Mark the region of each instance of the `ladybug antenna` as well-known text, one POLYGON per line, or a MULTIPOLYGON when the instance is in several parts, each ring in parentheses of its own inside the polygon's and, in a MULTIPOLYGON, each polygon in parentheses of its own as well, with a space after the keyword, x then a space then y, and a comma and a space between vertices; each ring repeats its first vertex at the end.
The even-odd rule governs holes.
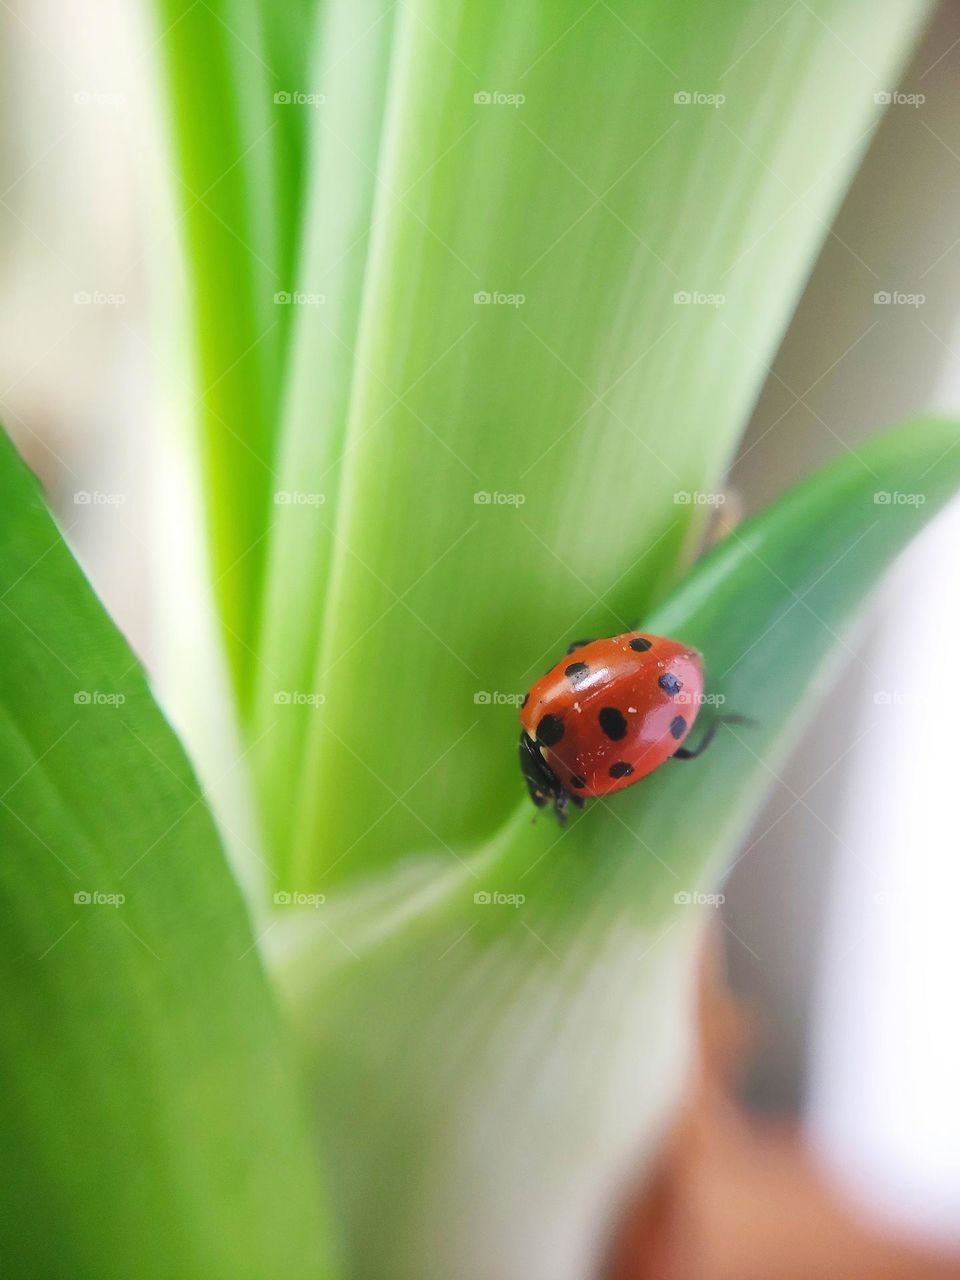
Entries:
POLYGON ((742 715, 732 713, 728 715, 718 716, 712 720, 698 746, 694 748, 681 747, 673 753, 673 759, 686 760, 695 759, 704 753, 712 742, 719 728, 725 724, 736 724, 748 726, 755 725, 757 721, 742 715))

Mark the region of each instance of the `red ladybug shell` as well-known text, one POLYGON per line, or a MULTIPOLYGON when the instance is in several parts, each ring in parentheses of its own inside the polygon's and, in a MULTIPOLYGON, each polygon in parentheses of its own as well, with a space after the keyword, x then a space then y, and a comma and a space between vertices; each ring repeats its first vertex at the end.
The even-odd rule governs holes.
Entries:
POLYGON ((573 796, 603 796, 617 791, 646 776, 674 754, 686 738, 697 717, 703 694, 703 659, 698 651, 673 640, 634 631, 590 642, 576 647, 532 687, 520 710, 521 725, 562 787, 573 796))

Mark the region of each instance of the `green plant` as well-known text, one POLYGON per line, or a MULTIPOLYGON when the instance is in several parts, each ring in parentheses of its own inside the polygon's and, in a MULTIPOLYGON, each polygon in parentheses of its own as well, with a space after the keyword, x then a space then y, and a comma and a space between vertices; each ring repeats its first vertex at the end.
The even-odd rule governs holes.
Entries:
POLYGON ((16 1209, 4 1238, 20 1274, 314 1277, 347 1273, 389 1277, 583 1275, 621 1169, 653 1146, 675 1097, 689 1029, 689 975, 702 917, 676 898, 719 875, 815 694, 815 681, 872 581, 960 482, 956 425, 918 419, 848 455, 696 560, 703 510, 677 494, 716 490, 812 260, 877 115, 872 94, 894 79, 924 4, 724 4, 301 1, 290 6, 157 0, 170 71, 193 288, 201 464, 222 633, 269 865, 254 936, 195 780, 129 654, 90 595, 9 447, 0 456, 0 625, 9 662, 1 678, 5 919, 0 974, 9 1008, 3 1051, 13 1085, 2 1100, 16 1209), (578 634, 608 632, 639 621, 703 649, 712 691, 752 718, 685 773, 668 769, 559 830, 531 817, 515 767, 516 713, 476 695, 518 692, 578 634), (925 505, 875 506, 883 489, 925 494, 925 505), (53 1230, 22 1230, 38 1205, 55 1206, 53 1230), (79 891, 127 897, 121 907, 73 901, 79 891), (318 1164, 322 1152, 336 1228, 331 1231, 318 1164), (674 101, 692 90, 725 103, 674 101))
POLYGON ((192 770, 149 694, 141 668, 91 592, 48 515, 34 481, 4 436, 0 444, 0 630, 4 659, 0 676, 0 798, 3 1024, 2 1157, 5 1197, 1 1248, 9 1275, 244 1276, 324 1274, 320 1182, 297 1076, 237 890, 220 852, 218 838, 192 770))

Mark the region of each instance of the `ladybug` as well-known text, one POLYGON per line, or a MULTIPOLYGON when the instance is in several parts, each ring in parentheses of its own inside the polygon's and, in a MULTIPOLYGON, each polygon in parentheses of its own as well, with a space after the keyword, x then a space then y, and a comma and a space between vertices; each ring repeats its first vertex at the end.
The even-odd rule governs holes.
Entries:
POLYGON ((669 759, 693 759, 709 746, 720 721, 713 721, 696 750, 683 746, 695 722, 702 700, 704 681, 703 657, 697 650, 672 639, 631 631, 610 638, 572 643, 564 659, 534 684, 521 705, 520 765, 533 802, 540 808, 551 800, 562 824, 569 801, 582 808, 584 797, 606 796, 635 783, 669 759))

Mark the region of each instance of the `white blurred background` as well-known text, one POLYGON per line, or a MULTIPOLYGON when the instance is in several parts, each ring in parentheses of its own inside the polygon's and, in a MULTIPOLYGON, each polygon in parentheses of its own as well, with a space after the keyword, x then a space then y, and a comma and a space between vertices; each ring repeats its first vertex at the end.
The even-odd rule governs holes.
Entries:
MULTIPOLYGON (((753 1107, 803 1114, 823 1160, 866 1207, 923 1234, 960 1239, 960 1044, 953 985, 960 966, 960 850, 956 833, 953 656, 960 652, 960 507, 946 513, 902 560, 849 649, 846 667, 789 767, 773 780, 770 802, 728 880, 723 918, 731 975, 766 1029, 748 1093, 753 1107)), ((164 664, 173 644, 204 650, 203 591, 194 573, 188 631, 168 618, 172 581, 197 559, 198 521, 182 452, 186 347, 171 346, 159 317, 182 313, 181 283, 168 267, 177 261, 177 223, 170 194, 173 184, 158 107, 155 39, 142 6, 129 0, 11 0, 0 9, 4 64, 0 164, 0 414, 31 465, 41 475, 77 555, 164 695, 164 664)), ((960 8, 943 4, 900 87, 926 101, 890 107, 836 221, 763 393, 731 478, 750 510, 764 503, 799 476, 881 425, 922 407, 960 412, 960 8), (921 306, 877 306, 877 291, 923 294, 921 306)))

